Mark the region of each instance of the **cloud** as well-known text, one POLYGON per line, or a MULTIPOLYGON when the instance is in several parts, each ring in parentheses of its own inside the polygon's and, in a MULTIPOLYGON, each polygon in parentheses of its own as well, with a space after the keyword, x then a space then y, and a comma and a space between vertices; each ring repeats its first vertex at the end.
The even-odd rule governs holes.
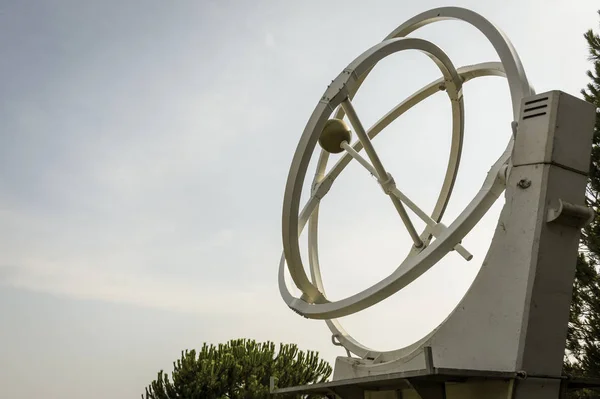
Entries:
MULTIPOLYGON (((126 221, 120 214, 80 215, 34 215, 26 209, 0 212, 3 220, 3 239, 0 243, 0 251, 3 255, 0 267, 0 283, 25 289, 63 295, 81 299, 95 299, 177 310, 213 313, 238 313, 258 308, 266 285, 265 277, 272 269, 267 267, 276 261, 269 256, 273 252, 273 239, 264 240, 265 235, 260 228, 254 230, 243 227, 222 227, 213 231, 206 231, 203 226, 194 226, 194 222, 180 226, 150 209, 126 221)), ((183 209, 180 221, 189 210, 183 209)))
POLYGON ((272 48, 275 47, 275 39, 272 33, 269 32, 265 34, 265 38, 264 42, 266 47, 272 48))
POLYGON ((182 311, 205 315, 219 315, 223 317, 260 312, 262 303, 260 292, 264 290, 258 283, 250 288, 232 284, 229 289, 224 289, 224 282, 211 282, 211 280, 171 278, 150 273, 138 273, 125 268, 121 271, 111 268, 107 270, 102 268, 102 260, 92 262, 79 260, 75 263, 51 262, 33 258, 17 267, 4 268, 0 266, 0 275, 4 274, 2 283, 18 288, 84 300, 96 300, 137 305, 175 311, 182 311))

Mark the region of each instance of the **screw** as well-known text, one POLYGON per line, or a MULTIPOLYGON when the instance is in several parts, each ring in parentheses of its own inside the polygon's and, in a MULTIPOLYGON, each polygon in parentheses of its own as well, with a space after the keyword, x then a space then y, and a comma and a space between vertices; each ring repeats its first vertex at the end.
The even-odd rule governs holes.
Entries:
POLYGON ((526 371, 517 371, 516 374, 517 378, 522 379, 527 379, 528 376, 526 371))
POLYGON ((531 186, 531 182, 529 179, 523 178, 525 179, 521 179, 517 184, 518 187, 522 189, 526 189, 530 187, 531 186))

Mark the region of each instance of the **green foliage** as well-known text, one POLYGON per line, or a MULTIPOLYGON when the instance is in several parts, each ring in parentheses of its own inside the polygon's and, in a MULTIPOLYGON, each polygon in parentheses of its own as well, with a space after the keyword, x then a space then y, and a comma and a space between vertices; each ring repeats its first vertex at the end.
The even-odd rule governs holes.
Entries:
MULTIPOLYGON (((594 377, 600 376, 600 275, 597 268, 600 263, 600 111, 600 46, 600 36, 589 30, 583 35, 589 46, 589 58, 592 63, 592 68, 586 74, 591 80, 581 92, 585 100, 595 105, 597 110, 589 177, 586 197, 588 204, 594 211, 596 216, 593 222, 583 230, 581 242, 581 248, 577 264, 576 277, 574 283, 569 326, 566 349, 564 372, 569 375, 576 375, 594 377)), ((571 398, 585 399, 600 398, 599 392, 590 390, 582 390, 569 393, 571 398)))
POLYGON ((280 344, 277 354, 272 342, 258 343, 253 340, 237 339, 217 346, 204 344, 199 353, 194 350, 182 352, 181 358, 173 363, 172 379, 161 370, 157 378, 146 390, 145 399, 260 399, 269 397, 270 376, 275 377, 276 386, 285 387, 324 382, 331 376, 332 368, 328 363, 318 358, 318 353, 310 351, 304 352, 299 350, 297 346, 292 344, 280 344))

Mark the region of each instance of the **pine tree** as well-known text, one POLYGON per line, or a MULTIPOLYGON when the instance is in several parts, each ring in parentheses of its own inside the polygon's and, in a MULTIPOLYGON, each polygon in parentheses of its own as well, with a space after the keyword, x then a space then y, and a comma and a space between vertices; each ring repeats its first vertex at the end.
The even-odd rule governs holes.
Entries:
MULTIPOLYGON (((581 240, 581 247, 578 259, 573 293, 565 359, 565 374, 595 377, 600 376, 600 276, 597 269, 600 264, 600 36, 589 30, 583 35, 589 46, 589 58, 592 63, 592 69, 587 72, 590 82, 581 92, 584 99, 597 107, 596 120, 586 199, 588 204, 594 211, 596 216, 593 222, 584 229, 581 240)), ((585 398, 597 398, 598 394, 591 391, 576 392, 572 397, 585 398)))
POLYGON ((270 377, 275 377, 276 386, 281 387, 297 386, 312 383, 325 382, 332 372, 331 366, 325 360, 320 360, 316 352, 309 351, 305 352, 298 350, 298 346, 291 344, 281 344, 276 354, 273 342, 258 343, 253 340, 237 339, 217 346, 205 344, 197 354, 195 350, 182 352, 181 358, 175 362, 171 378, 161 370, 156 378, 145 391, 145 399, 194 399, 198 398, 215 399, 265 399, 269 397, 270 377))

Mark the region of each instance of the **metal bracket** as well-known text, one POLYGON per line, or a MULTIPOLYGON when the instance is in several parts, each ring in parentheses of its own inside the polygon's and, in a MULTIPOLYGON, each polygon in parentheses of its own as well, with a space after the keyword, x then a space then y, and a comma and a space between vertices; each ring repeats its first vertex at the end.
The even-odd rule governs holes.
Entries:
POLYGON ((559 199, 559 203, 558 208, 551 209, 548 211, 547 220, 548 223, 556 223, 581 229, 593 221, 595 216, 593 210, 586 206, 572 204, 559 199))
POLYGON ((312 192, 312 196, 313 194, 317 199, 321 200, 329 191, 332 186, 333 182, 333 180, 331 177, 327 177, 314 185, 312 192))
POLYGON ((426 371, 431 374, 435 374, 435 367, 433 362, 433 358, 432 347, 430 346, 424 346, 423 349, 425 364, 426 371))
POLYGON ((325 92, 321 98, 320 102, 330 104, 336 97, 340 96, 344 98, 348 97, 352 87, 353 87, 357 79, 356 75, 354 71, 349 69, 345 69, 335 78, 327 88, 325 92))
MULTIPOLYGON (((429 381, 418 379, 411 380, 407 380, 409 384, 417 393, 421 399, 446 399, 445 383, 442 381, 429 381)), ((431 346, 423 346, 423 352, 426 372, 431 375, 436 374, 436 369, 434 365, 433 355, 431 346)))
POLYGON ((378 181, 384 193, 391 196, 393 191, 396 187, 395 181, 393 177, 390 173, 387 173, 387 179, 385 180, 382 179, 384 178, 378 179, 378 181))
POLYGON ((446 399, 445 384, 444 382, 433 382, 429 381, 414 380, 408 382, 417 393, 421 399, 446 399))
POLYGON ((347 355, 347 357, 351 358, 351 352, 338 340, 338 336, 337 334, 333 334, 331 337, 332 344, 335 346, 343 347, 346 351, 347 355))
POLYGON ((364 399, 365 395, 365 390, 359 387, 339 387, 334 390, 335 394, 342 398, 343 399, 364 399))

